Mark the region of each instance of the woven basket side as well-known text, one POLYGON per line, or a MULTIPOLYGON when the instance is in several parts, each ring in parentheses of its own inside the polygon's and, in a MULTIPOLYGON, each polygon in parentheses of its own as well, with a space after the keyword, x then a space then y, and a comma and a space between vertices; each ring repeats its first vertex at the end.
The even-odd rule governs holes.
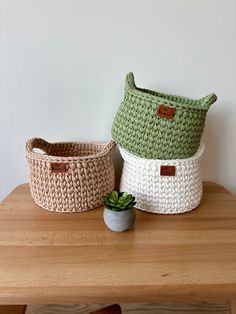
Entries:
POLYGON ((167 94, 151 91, 147 89, 137 88, 135 84, 133 74, 129 73, 126 77, 126 82, 124 98, 115 116, 112 126, 112 136, 115 142, 134 154, 144 158, 155 159, 182 159, 190 157, 194 155, 199 147, 206 120, 206 115, 209 108, 216 100, 216 95, 212 94, 197 100, 184 97, 167 94))
MULTIPOLYGON (((114 148, 114 141, 104 145, 100 155, 96 155, 96 158, 81 158, 50 156, 37 156, 41 154, 32 153, 32 148, 36 145, 45 150, 45 146, 48 148, 45 142, 36 139, 31 146, 32 142, 27 143, 27 157, 30 173, 30 183, 32 196, 38 205, 46 209, 51 211, 64 213, 86 211, 102 205, 101 198, 107 193, 114 189, 114 183, 115 179, 114 168, 112 161, 111 153, 114 148), (52 167, 52 163, 63 163, 62 171, 54 172, 52 167)), ((90 145, 82 145, 85 152, 92 152, 94 143, 90 145)))
POLYGON ((183 160, 150 160, 146 159, 144 163, 141 158, 134 156, 129 157, 132 154, 124 154, 124 149, 120 149, 124 162, 121 179, 120 188, 121 191, 127 191, 135 196, 137 202, 136 207, 143 210, 155 213, 170 214, 175 214, 189 211, 198 206, 200 202, 202 194, 202 180, 199 162, 204 150, 203 144, 195 157, 183 160), (161 166, 166 166, 166 165, 175 167, 175 176, 161 176, 161 166))
POLYGON ((200 144, 202 134, 204 129, 206 116, 206 110, 188 110, 182 107, 180 110, 176 110, 174 119, 170 120, 166 119, 160 119, 156 114, 158 106, 156 102, 143 100, 126 94, 123 102, 120 106, 116 114, 112 127, 112 136, 115 142, 128 150, 132 153, 140 156, 144 158, 163 159, 171 159, 186 158, 195 154, 200 144))
POLYGON ((107 193, 114 189, 114 169, 111 159, 106 161, 102 159, 93 163, 71 163, 67 172, 55 174, 51 172, 50 164, 34 159, 29 161, 31 190, 35 202, 40 206, 51 211, 60 212, 75 212, 84 211, 95 208, 102 205, 101 198, 107 193))
MULTIPOLYGON (((120 187, 120 191, 126 191, 136 197, 137 203, 135 207, 148 212, 164 214, 177 214, 190 211, 198 206, 201 200, 202 194, 202 183, 201 174, 199 169, 199 165, 192 165, 190 172, 182 171, 182 180, 174 180, 169 178, 165 178, 162 180, 157 176, 156 178, 147 176, 148 169, 143 169, 138 167, 138 171, 134 172, 132 166, 126 163, 124 165, 120 187)), ((151 175, 151 169, 149 169, 150 173, 151 175)))

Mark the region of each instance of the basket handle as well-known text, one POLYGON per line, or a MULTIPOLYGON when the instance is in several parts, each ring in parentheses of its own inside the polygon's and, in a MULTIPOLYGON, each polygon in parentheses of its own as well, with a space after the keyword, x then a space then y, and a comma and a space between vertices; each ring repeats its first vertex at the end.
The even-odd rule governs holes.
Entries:
POLYGON ((125 88, 137 88, 136 86, 133 72, 130 72, 126 75, 125 80, 125 88))
POLYGON ((31 153, 35 152, 32 150, 35 148, 43 150, 45 152, 47 152, 47 149, 50 145, 51 144, 46 141, 40 138, 33 138, 29 140, 28 140, 26 144, 26 151, 29 153, 31 153))

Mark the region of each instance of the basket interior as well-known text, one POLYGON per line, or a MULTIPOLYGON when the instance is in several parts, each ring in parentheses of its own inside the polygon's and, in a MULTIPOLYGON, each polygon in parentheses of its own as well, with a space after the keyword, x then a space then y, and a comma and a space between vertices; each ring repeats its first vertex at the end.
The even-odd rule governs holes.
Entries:
POLYGON ((50 144, 43 148, 43 150, 46 154, 51 156, 68 157, 81 157, 95 155, 103 151, 105 147, 101 144, 87 143, 53 143, 55 144, 50 144))
POLYGON ((170 101, 172 105, 183 105, 189 107, 203 109, 209 109, 210 105, 211 105, 216 101, 217 97, 214 93, 212 93, 202 98, 198 99, 193 99, 186 97, 169 94, 164 93, 150 90, 149 89, 137 87, 135 83, 133 73, 129 73, 126 77, 126 87, 131 90, 135 92, 141 92, 144 96, 144 94, 152 96, 157 97, 159 101, 165 100, 170 101))

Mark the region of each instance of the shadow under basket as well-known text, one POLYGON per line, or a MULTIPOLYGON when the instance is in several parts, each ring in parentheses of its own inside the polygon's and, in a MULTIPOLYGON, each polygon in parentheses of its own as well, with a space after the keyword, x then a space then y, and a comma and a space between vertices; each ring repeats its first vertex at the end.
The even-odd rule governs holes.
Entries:
POLYGON ((112 161, 112 153, 115 148, 115 143, 112 141, 105 143, 65 142, 51 143, 39 138, 33 138, 26 142, 26 157, 29 165, 31 194, 36 204, 45 209, 51 211, 63 213, 80 212, 96 208, 102 205, 102 197, 107 193, 113 190, 115 181, 114 168, 112 161), (38 150, 43 152, 42 154, 38 150))

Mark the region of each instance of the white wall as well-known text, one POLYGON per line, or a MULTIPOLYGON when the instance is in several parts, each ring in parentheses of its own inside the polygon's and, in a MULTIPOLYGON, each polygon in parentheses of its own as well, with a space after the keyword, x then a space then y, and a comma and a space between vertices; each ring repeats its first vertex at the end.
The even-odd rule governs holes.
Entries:
POLYGON ((28 138, 38 136, 52 141, 61 140, 106 140, 110 138, 110 129, 114 115, 122 98, 125 74, 132 70, 135 74, 137 84, 144 87, 197 98, 213 91, 219 96, 219 101, 210 108, 204 136, 207 147, 203 161, 203 178, 220 183, 236 194, 236 27, 236 0, 230 0, 92 0, 0 0, 0 141, 1 145, 0 164, 0 200, 16 185, 28 181, 27 166, 25 159, 24 144, 28 138))

